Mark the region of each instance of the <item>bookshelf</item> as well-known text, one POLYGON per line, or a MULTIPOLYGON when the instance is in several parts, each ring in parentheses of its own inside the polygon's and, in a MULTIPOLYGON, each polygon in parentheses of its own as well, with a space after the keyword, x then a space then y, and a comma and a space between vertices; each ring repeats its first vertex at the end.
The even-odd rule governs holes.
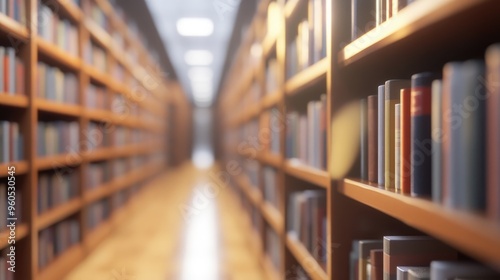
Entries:
POLYGON ((446 62, 482 57, 487 46, 500 40, 493 27, 500 23, 495 16, 500 10, 500 2, 492 0, 461 1, 439 0, 417 0, 372 30, 365 30, 355 40, 351 40, 351 1, 326 0, 322 25, 326 34, 323 57, 317 57, 289 74, 290 55, 297 51, 293 43, 304 19, 309 19, 308 9, 313 1, 292 0, 284 1, 262 0, 235 56, 231 69, 224 81, 218 104, 218 119, 224 135, 220 148, 226 172, 232 176, 230 181, 248 213, 249 219, 265 225, 263 229, 249 222, 252 235, 261 241, 253 241, 262 255, 262 267, 266 270, 269 279, 282 279, 286 277, 297 277, 295 269, 299 266, 310 279, 349 279, 349 257, 352 240, 379 239, 386 235, 429 235, 451 246, 465 256, 500 270, 500 258, 498 252, 500 237, 500 223, 480 214, 453 209, 426 199, 393 193, 360 179, 358 149, 347 147, 341 151, 332 147, 332 140, 346 145, 351 141, 348 134, 337 130, 333 121, 349 103, 376 92, 376 86, 392 78, 407 77, 420 71, 440 71, 446 62), (326 94, 326 148, 322 151, 328 155, 325 169, 314 167, 303 160, 287 157, 292 142, 287 141, 287 133, 292 130, 299 134, 288 117, 290 112, 298 112, 299 118, 308 112, 307 104, 320 99, 321 94, 326 94), (325 262, 315 256, 290 228, 290 197, 297 192, 324 193, 326 215, 325 262), (277 174, 276 187, 280 203, 277 207, 266 201, 265 170, 269 167, 275 168, 277 174), (269 145, 269 110, 277 112, 279 123, 273 127, 279 131, 280 151, 277 155, 264 148, 269 145), (266 228, 273 230, 278 236, 282 263, 276 267, 271 260, 266 241, 266 228), (245 162, 258 162, 259 185, 249 186, 245 162), (260 83, 261 92, 256 102, 248 102, 249 96, 253 95, 252 80, 260 83), (350 165, 341 178, 333 177, 330 171, 345 165, 350 165), (276 59, 275 75, 268 75, 269 61, 276 59), (275 34, 268 34, 270 23, 280 30, 275 34), (270 78, 278 79, 270 82, 277 87, 267 91, 270 78), (261 52, 248 55, 256 46, 260 46, 261 52), (250 130, 256 120, 259 125, 258 130, 250 130))
MULTIPOLYGON (((10 166, 16 166, 16 189, 21 192, 22 222, 16 225, 16 262, 23 265, 15 275, 15 279, 60 279, 116 228, 135 207, 133 195, 153 178, 166 169, 167 165, 180 163, 188 157, 190 130, 190 105, 177 82, 168 80, 158 72, 158 68, 140 41, 136 40, 125 23, 125 19, 115 14, 113 5, 106 0, 81 0, 80 6, 69 0, 44 1, 24 0, 26 22, 35 23, 25 25, 0 12, 0 44, 5 47, 15 47, 24 68, 24 92, 0 92, 0 119, 18 122, 23 140, 23 158, 17 161, 0 163, 0 179, 5 180, 10 175, 6 169, 10 166), (39 96, 39 62, 65 75, 69 73, 74 74, 76 91, 75 102, 70 102, 57 96, 39 96), (58 173, 74 175, 78 183, 72 196, 39 213, 39 197, 42 193, 39 188, 45 179, 40 176, 53 177, 58 173), (42 157, 39 150, 42 145, 38 140, 49 137, 54 141, 53 134, 40 135, 38 125, 40 121, 47 123, 57 122, 61 123, 74 122, 79 126, 74 135, 77 145, 70 145, 48 153, 42 157), (76 221, 69 229, 78 236, 77 242, 68 246, 42 266, 38 265, 47 243, 40 239, 51 235, 46 233, 68 221, 76 221), (42 29, 49 32, 45 23, 36 19, 50 20, 51 16, 64 19, 65 29, 73 28, 75 40, 56 39, 37 33, 42 29), (110 166, 107 180, 91 188, 87 188, 89 166, 97 162, 104 162, 110 166), (90 206, 99 201, 108 201, 109 213, 92 228, 88 227, 87 218, 90 206), (86 7, 92 3, 98 6, 112 23, 107 31, 87 15, 86 7), (97 107, 87 102, 89 85, 101 87, 104 100, 97 107), (99 61, 86 59, 86 48, 90 40, 100 48, 99 61), (180 129, 166 141, 166 136, 172 134, 174 128, 167 126, 168 118, 177 119, 180 129), (118 46, 111 36, 110 32, 123 38, 126 49, 118 46), (129 51, 137 53, 139 57, 135 61, 125 54, 129 51), (173 114, 167 114, 167 108, 177 108, 173 114), (120 67, 117 75, 111 75, 116 67, 120 67), (101 125, 100 130, 91 130, 97 125, 101 125), (106 66, 106 73, 97 65, 106 66)), ((8 248, 8 231, 4 230, 0 232, 0 249, 8 248)), ((66 33, 56 32, 58 37, 66 37, 66 33)), ((44 93, 57 92, 53 87, 44 93)))

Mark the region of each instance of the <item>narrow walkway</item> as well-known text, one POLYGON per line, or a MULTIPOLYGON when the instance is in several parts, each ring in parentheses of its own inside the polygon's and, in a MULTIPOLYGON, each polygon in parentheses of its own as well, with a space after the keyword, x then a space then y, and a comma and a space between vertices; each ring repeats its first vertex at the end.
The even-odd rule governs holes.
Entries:
POLYGON ((256 280, 265 279, 264 274, 259 265, 259 258, 253 254, 248 241, 244 215, 239 203, 230 190, 223 187, 215 187, 215 181, 208 175, 208 171, 201 171, 189 164, 183 166, 160 177, 138 197, 138 205, 128 219, 105 240, 77 267, 69 274, 66 280, 220 280, 256 280))

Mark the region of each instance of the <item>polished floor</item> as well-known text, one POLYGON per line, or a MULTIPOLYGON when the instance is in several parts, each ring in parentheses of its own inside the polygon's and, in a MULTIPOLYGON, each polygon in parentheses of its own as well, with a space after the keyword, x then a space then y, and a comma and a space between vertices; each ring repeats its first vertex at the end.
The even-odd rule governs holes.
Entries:
POLYGON ((233 193, 226 187, 214 184, 214 178, 208 175, 212 169, 201 170, 190 164, 185 165, 160 177, 138 197, 138 203, 125 222, 113 232, 77 267, 67 276, 66 280, 217 280, 254 280, 265 279, 264 273, 250 245, 245 215, 233 193))

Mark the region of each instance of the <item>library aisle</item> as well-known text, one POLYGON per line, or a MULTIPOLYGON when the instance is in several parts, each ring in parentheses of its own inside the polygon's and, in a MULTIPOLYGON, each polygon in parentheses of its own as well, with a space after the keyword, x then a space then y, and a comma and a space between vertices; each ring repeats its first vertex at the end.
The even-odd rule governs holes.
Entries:
POLYGON ((204 196, 199 190, 212 180, 208 175, 209 170, 200 170, 188 163, 178 168, 159 176, 135 201, 127 222, 118 227, 113 234, 98 245, 96 249, 64 279, 69 280, 153 280, 157 279, 182 280, 201 279, 212 280, 264 279, 257 256, 252 254, 246 228, 244 214, 231 190, 225 189, 212 198, 204 196))

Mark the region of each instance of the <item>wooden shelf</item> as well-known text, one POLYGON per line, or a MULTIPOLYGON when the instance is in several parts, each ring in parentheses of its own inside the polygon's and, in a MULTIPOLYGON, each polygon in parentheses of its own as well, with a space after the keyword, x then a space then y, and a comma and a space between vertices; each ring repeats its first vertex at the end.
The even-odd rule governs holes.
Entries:
POLYGON ((20 161, 11 163, 1 163, 0 166, 0 178, 9 176, 8 173, 9 172, 8 169, 9 166, 14 166, 15 168, 15 176, 21 175, 27 173, 28 171, 28 162, 23 160, 24 161, 20 161))
POLYGON ((112 79, 110 75, 106 73, 101 71, 92 65, 90 65, 85 62, 83 65, 84 72, 93 80, 102 85, 108 88, 110 88, 112 79))
POLYGON ((103 122, 108 123, 112 122, 113 118, 113 113, 107 110, 101 109, 85 108, 83 112, 83 115, 87 118, 93 121, 103 122))
MULTIPOLYGON (((327 71, 330 63, 329 58, 323 58, 323 59, 306 69, 302 71, 295 75, 291 78, 285 83, 285 91, 287 95, 294 95, 298 92, 307 87, 313 85, 318 82, 326 78, 327 71)), ((326 85, 326 79, 325 81, 325 87, 326 85)))
MULTIPOLYGON (((377 28, 373 29, 349 44, 339 53, 339 62, 343 65, 347 65, 371 55, 376 55, 377 51, 386 48, 392 44, 396 43, 400 43, 405 40, 412 40, 415 44, 419 44, 421 40, 413 40, 412 37, 416 37, 418 32, 427 28, 435 28, 437 24, 454 15, 456 15, 463 11, 476 7, 484 6, 486 10, 489 5, 497 5, 496 1, 474 0, 466 1, 444 0, 437 1, 431 0, 419 0, 402 10, 394 17, 383 23, 377 28)), ((473 29, 475 33, 477 29, 473 29)))
POLYGON ((103 198, 107 197, 113 193, 114 191, 112 182, 107 182, 93 189, 86 189, 83 198, 84 204, 87 205, 91 204, 103 198))
POLYGON ((48 100, 38 98, 35 102, 36 106, 39 111, 44 112, 61 115, 71 117, 78 117, 82 115, 82 107, 78 105, 60 103, 48 100))
POLYGON ((275 36, 269 36, 269 33, 268 36, 265 37, 262 43, 262 53, 264 57, 268 57, 276 48, 277 38, 276 34, 275 36))
POLYGON ((260 206, 262 202, 262 195, 261 193, 256 186, 251 186, 251 185, 247 176, 243 174, 236 177, 236 182, 237 184, 243 192, 256 208, 260 208, 260 206))
POLYGON ((325 271, 322 267, 313 257, 306 248, 293 234, 289 233, 286 236, 286 245, 295 258, 302 267, 313 280, 324 280, 329 279, 325 271))
POLYGON ((93 162, 105 160, 109 159, 113 159, 117 156, 116 155, 117 148, 113 147, 103 147, 90 151, 86 151, 85 153, 85 157, 88 162, 93 162))
POLYGON ((36 220, 36 229, 41 230, 66 218, 79 211, 82 205, 82 200, 78 197, 72 199, 69 201, 55 207, 39 215, 36 220))
POLYGON ((280 274, 278 271, 275 267, 269 256, 266 253, 262 259, 261 257, 262 266, 264 269, 264 271, 268 279, 273 280, 278 280, 283 278, 281 276, 280 278, 280 274))
POLYGON ((91 19, 85 19, 84 22, 85 27, 86 27, 90 34, 92 38, 109 51, 109 46, 111 45, 112 39, 110 35, 100 26, 91 19))
POLYGON ((69 0, 57 0, 57 4, 62 8, 66 15, 68 15, 72 20, 77 22, 81 21, 83 17, 83 13, 79 7, 69 0))
POLYGON ((59 64, 61 64, 74 70, 78 70, 81 66, 81 60, 77 57, 70 54, 56 45, 40 37, 37 37, 36 41, 38 48, 39 52, 49 58, 56 61, 59 64))
POLYGON ((378 210, 407 224, 415 228, 425 232, 465 252, 478 259, 496 267, 500 267, 500 223, 493 221, 482 216, 462 211, 447 208, 428 200, 406 196, 379 189, 377 185, 349 179, 345 179, 343 185, 339 185, 339 192, 353 199, 378 210))
POLYGON ((282 94, 281 90, 277 90, 273 92, 265 95, 262 99, 261 102, 261 107, 264 109, 268 109, 272 107, 277 106, 282 98, 282 94))
POLYGON ((326 171, 317 169, 306 165, 295 159, 290 159, 285 161, 285 169, 284 167, 286 173, 295 177, 323 188, 328 189, 330 185, 330 179, 329 175, 326 171))
POLYGON ((274 231, 280 235, 284 232, 284 222, 283 215, 272 205, 268 202, 267 201, 263 201, 263 202, 260 209, 263 216, 266 220, 269 225, 274 229, 274 231))
POLYGON ((11 95, 8 93, 0 93, 0 106, 4 106, 20 108, 27 108, 29 103, 28 101, 28 97, 24 95, 11 95))
POLYGON ((302 8, 305 3, 304 1, 298 0, 290 0, 286 2, 284 9, 285 19, 286 17, 287 22, 289 22, 292 17, 294 17, 297 12, 302 8))
POLYGON ((56 257, 56 259, 46 267, 41 270, 38 275, 37 279, 42 280, 47 280, 62 279, 65 274, 67 273, 85 257, 83 248, 80 244, 76 244, 71 247, 65 251, 60 255, 56 257))
MULTIPOLYGON (((29 228, 27 224, 28 223, 23 223, 19 224, 18 225, 16 221, 16 231, 15 229, 16 234, 15 238, 16 242, 18 242, 27 236, 29 232, 29 228)), ((10 231, 11 230, 7 229, 0 232, 0 249, 4 249, 5 248, 9 245, 8 242, 8 238, 10 235, 10 231)))
POLYGON ((36 169, 40 170, 44 170, 52 168, 57 168, 65 166, 78 166, 82 162, 82 158, 80 153, 76 154, 63 154, 48 156, 44 156, 35 158, 35 165, 36 169))
POLYGON ((0 29, 5 33, 10 35, 8 36, 13 36, 14 38, 19 39, 25 42, 27 42, 29 34, 29 32, 27 28, 23 26, 18 22, 13 19, 2 13, 0 13, 0 29))
POLYGON ((278 154, 274 154, 269 151, 264 151, 259 154, 258 159, 261 163, 272 166, 272 167, 279 168, 281 167, 283 162, 283 158, 282 156, 278 154))

